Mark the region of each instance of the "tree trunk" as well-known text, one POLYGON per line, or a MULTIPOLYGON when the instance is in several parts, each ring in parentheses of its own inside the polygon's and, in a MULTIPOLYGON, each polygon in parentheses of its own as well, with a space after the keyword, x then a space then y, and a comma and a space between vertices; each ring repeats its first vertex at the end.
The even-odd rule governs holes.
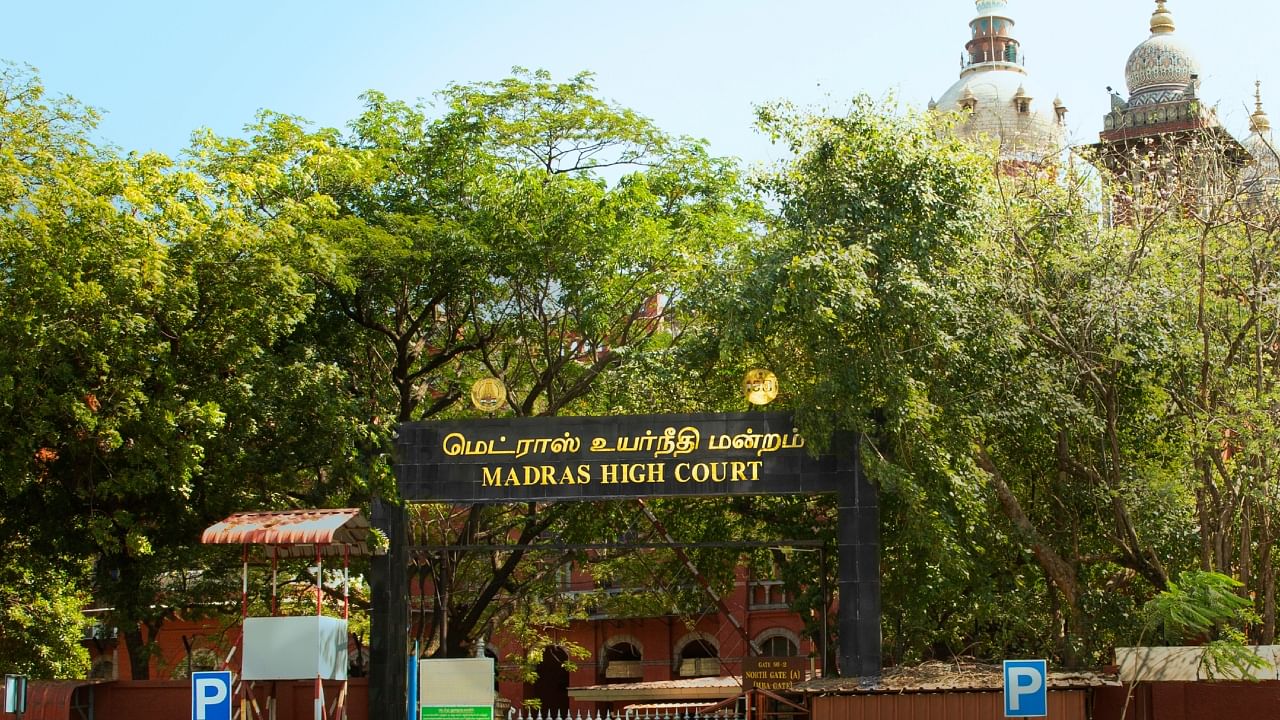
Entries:
POLYGON ((1261 520, 1260 537, 1259 570, 1260 579, 1263 595, 1263 605, 1262 612, 1263 624, 1261 644, 1270 645, 1275 643, 1276 609, 1275 586, 1275 574, 1273 562, 1272 547, 1271 517, 1269 513, 1263 512, 1261 520))
POLYGON ((142 627, 140 623, 125 624, 121 629, 124 639, 129 659, 131 680, 150 680, 150 661, 151 651, 149 645, 143 637, 142 627))
POLYGON ((1064 639, 1064 647, 1068 649, 1062 658, 1064 663, 1069 664, 1076 659, 1071 639, 1083 630, 1083 617, 1080 607, 1080 590, 1074 566, 1045 541, 1021 507, 1017 498, 1002 476, 994 462, 983 448, 978 448, 975 454, 976 462, 986 473, 995 491, 1002 510, 1022 538, 1030 544, 1033 553, 1052 586, 1059 592, 1066 607, 1067 626, 1064 639))

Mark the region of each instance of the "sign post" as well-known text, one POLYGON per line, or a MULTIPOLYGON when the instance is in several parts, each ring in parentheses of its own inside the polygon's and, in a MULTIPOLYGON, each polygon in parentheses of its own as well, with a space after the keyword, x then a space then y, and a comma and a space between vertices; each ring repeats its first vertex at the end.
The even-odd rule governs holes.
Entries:
POLYGON ((1047 717, 1047 660, 1005 660, 1003 664, 1005 718, 1047 717))
POLYGON ((27 676, 6 674, 4 685, 4 711, 20 716, 26 712, 27 700, 27 676))
POLYGON ((192 720, 232 720, 232 673, 228 671, 202 671, 192 673, 192 720))

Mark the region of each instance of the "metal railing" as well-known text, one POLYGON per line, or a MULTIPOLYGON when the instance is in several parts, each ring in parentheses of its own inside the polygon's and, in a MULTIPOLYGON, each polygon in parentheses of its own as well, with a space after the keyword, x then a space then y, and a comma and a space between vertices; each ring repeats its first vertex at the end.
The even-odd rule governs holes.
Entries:
POLYGON ((507 712, 505 720, 745 720, 736 709, 722 708, 701 712, 699 707, 682 704, 674 704, 670 707, 653 707, 639 708, 620 711, 592 711, 588 710, 544 712, 540 709, 511 707, 507 712))

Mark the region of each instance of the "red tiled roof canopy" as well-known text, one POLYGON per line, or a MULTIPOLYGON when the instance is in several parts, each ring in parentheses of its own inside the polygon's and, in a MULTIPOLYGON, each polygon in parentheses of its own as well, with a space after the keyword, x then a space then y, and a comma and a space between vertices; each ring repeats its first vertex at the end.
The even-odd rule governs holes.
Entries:
POLYGON ((202 544, 260 544, 266 546, 269 557, 314 557, 317 546, 323 555, 341 555, 347 552, 354 556, 368 553, 367 540, 370 524, 358 509, 346 508, 342 509, 318 509, 237 513, 207 528, 202 535, 202 544))

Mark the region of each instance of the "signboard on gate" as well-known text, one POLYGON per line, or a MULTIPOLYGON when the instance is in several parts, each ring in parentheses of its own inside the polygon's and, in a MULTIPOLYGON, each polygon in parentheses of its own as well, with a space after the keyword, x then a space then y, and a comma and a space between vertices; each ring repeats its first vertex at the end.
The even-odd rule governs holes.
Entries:
POLYGON ((808 667, 808 659, 803 657, 752 657, 742 658, 742 687, 744 691, 758 689, 780 692, 789 690, 793 685, 805 681, 808 667))
POLYGON ((191 673, 192 687, 192 720, 232 720, 232 673, 228 671, 201 671, 191 673))
POLYGON ((516 418, 466 421, 405 423, 399 427, 396 472, 400 493, 407 500, 467 503, 621 499, 686 496, 837 493, 841 476, 834 455, 812 456, 790 415, 781 413, 740 413, 643 416, 516 418))
MULTIPOLYGON (((788 413, 745 413, 586 417, 498 418, 481 420, 411 422, 398 424, 394 470, 401 498, 410 503, 437 502, 463 505, 744 495, 835 494, 839 511, 839 671, 846 676, 872 675, 881 672, 879 507, 877 490, 860 469, 859 438, 848 432, 830 438, 830 451, 817 454, 788 413)), ((395 635, 409 622, 395 603, 378 609, 399 614, 379 631, 380 644, 392 648, 404 640, 395 635)), ((398 511, 387 511, 386 528, 399 527, 398 511)), ((392 536, 390 553, 405 552, 404 541, 392 536)), ((380 692, 400 693, 388 674, 380 692)), ((436 702, 433 706, 481 706, 477 704, 436 702)), ((424 673, 422 688, 425 703, 428 681, 424 673)))

